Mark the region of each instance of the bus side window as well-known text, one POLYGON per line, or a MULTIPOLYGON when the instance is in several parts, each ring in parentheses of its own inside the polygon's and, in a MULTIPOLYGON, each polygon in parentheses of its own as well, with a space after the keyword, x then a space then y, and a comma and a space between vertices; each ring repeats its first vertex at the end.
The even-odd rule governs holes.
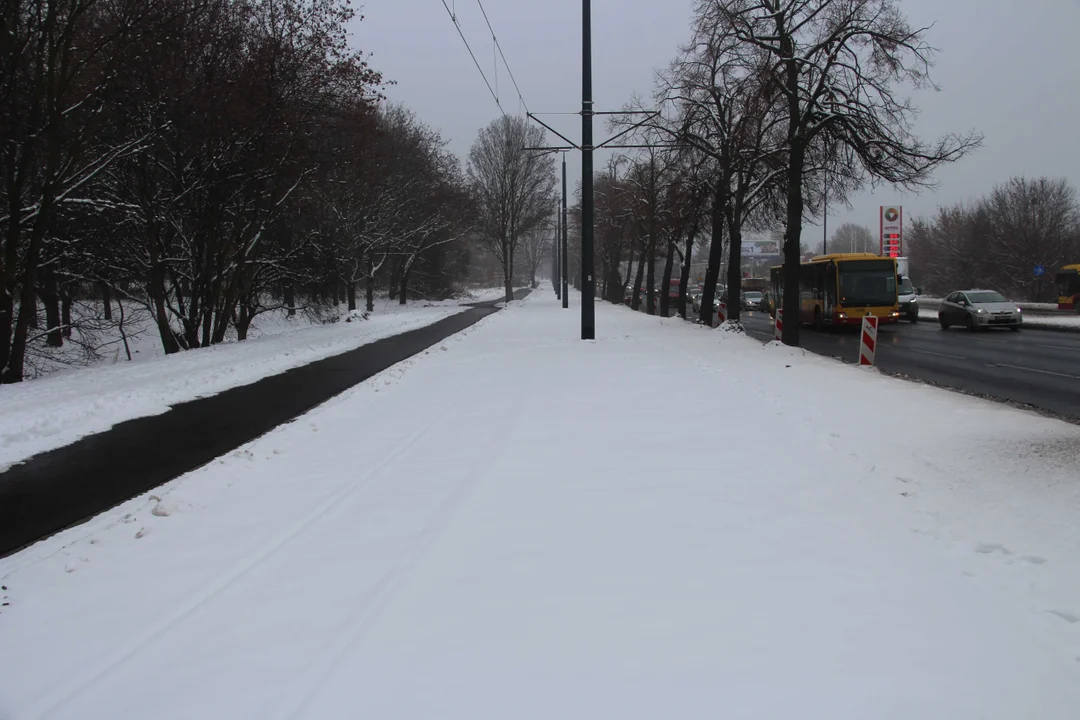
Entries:
POLYGON ((825 301, 826 307, 830 310, 837 302, 836 292, 837 290, 837 266, 833 261, 827 264, 826 273, 826 280, 825 284, 826 296, 825 301))

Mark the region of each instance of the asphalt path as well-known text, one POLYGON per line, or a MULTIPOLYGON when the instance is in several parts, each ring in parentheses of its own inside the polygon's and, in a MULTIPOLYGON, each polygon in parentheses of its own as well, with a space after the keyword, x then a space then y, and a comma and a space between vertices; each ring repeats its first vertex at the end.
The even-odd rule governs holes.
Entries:
MULTIPOLYGON (((924 320, 914 325, 906 322, 879 328, 876 364, 883 370, 970 393, 1030 406, 1075 420, 1080 420, 1080 334, 1022 330, 1018 332, 996 329, 972 333, 957 327, 944 332, 936 322, 924 320)), ((800 332, 800 344, 807 350, 850 363, 858 362, 860 336, 856 328, 816 332, 805 325, 800 332)), ((749 336, 767 342, 773 339, 772 321, 766 312, 743 312, 741 320, 749 336)))
MULTIPOLYGON (((163 414, 127 421, 62 448, 43 453, 0 473, 0 556, 7 555, 31 543, 90 518, 99 513, 195 469, 289 421, 372 376, 424 350, 497 311, 500 301, 472 303, 469 309, 428 326, 372 342, 359 348, 207 397, 176 405, 163 414)), ((530 290, 518 290, 515 299, 523 298, 530 290)))

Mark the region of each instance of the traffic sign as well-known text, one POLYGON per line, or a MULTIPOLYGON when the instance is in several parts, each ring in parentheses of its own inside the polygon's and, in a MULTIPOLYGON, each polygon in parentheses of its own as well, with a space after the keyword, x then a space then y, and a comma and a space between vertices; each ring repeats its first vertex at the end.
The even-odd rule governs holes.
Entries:
POLYGON ((880 216, 880 254, 885 257, 903 257, 902 240, 902 206, 881 206, 879 210, 880 216))
POLYGON ((1041 265, 1037 265, 1034 269, 1034 277, 1040 277, 1044 275, 1046 271, 1045 267, 1041 265))

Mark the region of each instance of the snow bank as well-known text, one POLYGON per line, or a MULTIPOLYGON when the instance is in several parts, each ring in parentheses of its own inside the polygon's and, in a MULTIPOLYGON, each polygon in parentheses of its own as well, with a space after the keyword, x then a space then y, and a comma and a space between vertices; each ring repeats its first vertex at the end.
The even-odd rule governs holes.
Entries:
POLYGON ((247 340, 165 356, 156 337, 146 333, 133 347, 137 361, 103 364, 53 373, 21 384, 0 386, 0 470, 43 451, 58 448, 126 420, 163 413, 172 405, 240 386, 401 332, 422 327, 467 309, 457 301, 431 302, 417 301, 401 307, 396 301, 377 302, 375 311, 364 321, 360 312, 345 315, 339 322, 317 326, 300 317, 289 319, 283 313, 265 317, 247 340))
POLYGON ((579 316, 542 291, 198 471, 0 562, 6 605, 0 612, 0 716, 95 719, 223 717, 522 718, 674 717, 970 720, 1074 720, 1080 700, 1080 482, 1080 429, 1047 418, 848 366, 773 344, 597 304, 597 342, 578 341, 579 316))
MULTIPOLYGON (((1040 329, 1049 329, 1080 332, 1080 315, 1061 314, 1049 315, 1041 315, 1029 313, 1025 313, 1023 319, 1024 326, 1040 329)), ((919 317, 925 320, 937 321, 938 314, 936 309, 920 308, 919 317)))

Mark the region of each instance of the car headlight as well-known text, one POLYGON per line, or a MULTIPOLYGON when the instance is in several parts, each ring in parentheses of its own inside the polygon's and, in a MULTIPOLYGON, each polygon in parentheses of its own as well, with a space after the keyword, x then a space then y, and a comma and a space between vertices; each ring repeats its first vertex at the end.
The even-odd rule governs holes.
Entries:
POLYGON ((986 310, 982 308, 979 308, 976 310, 977 314, 986 314, 987 311, 986 310))
POLYGON ((1018 307, 1016 307, 1015 312, 1017 314, 1021 314, 1022 312, 1022 308, 1018 307))

